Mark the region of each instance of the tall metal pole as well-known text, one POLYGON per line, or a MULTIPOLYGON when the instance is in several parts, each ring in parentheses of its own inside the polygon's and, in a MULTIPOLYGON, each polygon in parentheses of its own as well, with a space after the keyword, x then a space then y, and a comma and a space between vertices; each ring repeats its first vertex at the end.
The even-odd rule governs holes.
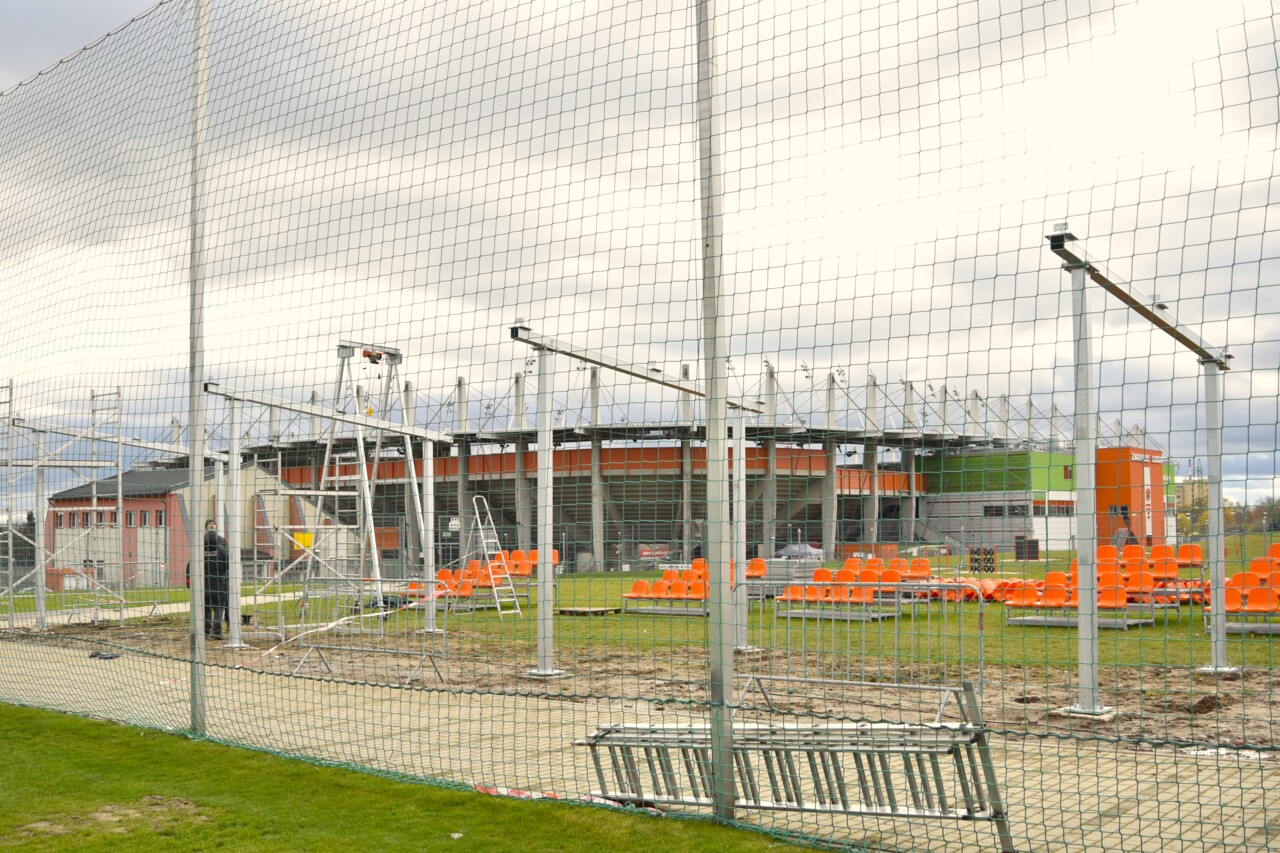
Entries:
MULTIPOLYGON (((119 568, 120 619, 123 624, 125 609, 125 564, 126 550, 124 538, 123 477, 123 394, 121 386, 116 386, 117 411, 115 501, 116 528, 118 539, 117 555, 119 568)), ((168 518, 166 523, 171 525, 174 521, 168 518)))
MULTIPOLYGON (((693 460, 691 435, 693 420, 693 407, 691 394, 681 391, 679 405, 680 419, 683 425, 684 435, 680 441, 681 459, 681 505, 680 514, 681 522, 682 560, 691 561, 694 546, 692 542, 693 536, 692 493, 693 460)), ((681 378, 688 381, 691 377, 690 364, 681 364, 681 378)))
POLYGON ((526 552, 532 548, 532 503, 526 461, 528 442, 523 433, 527 426, 526 403, 526 377, 524 373, 516 373, 514 381, 514 405, 510 425, 510 429, 521 431, 521 436, 516 439, 514 447, 515 453, 515 489, 517 532, 517 547, 526 552))
POLYGON ((44 451, 44 433, 36 433, 35 503, 35 585, 35 604, 36 608, 35 627, 37 631, 46 629, 46 591, 47 575, 46 571, 45 520, 46 515, 44 451))
POLYGON ((1074 457, 1075 507, 1078 578, 1078 691, 1076 704, 1070 708, 1070 712, 1094 715, 1109 712, 1099 702, 1097 584, 1096 456, 1097 368, 1093 359, 1091 334, 1092 318, 1086 265, 1063 265, 1071 273, 1075 350, 1074 457))
POLYGON ((1222 372, 1218 363, 1212 360, 1202 360, 1205 393, 1207 444, 1207 536, 1205 557, 1209 571, 1211 664, 1200 671, 1220 673, 1237 671, 1227 657, 1224 546, 1224 527, 1222 491, 1222 433, 1223 409, 1222 372))
POLYGON ((703 351, 706 379, 706 501, 707 560, 710 569, 709 598, 710 679, 713 813, 721 821, 735 818, 735 793, 731 706, 734 671, 733 631, 734 611, 729 581, 727 551, 731 539, 727 513, 728 486, 727 463, 727 370, 724 329, 720 312, 721 290, 721 179, 719 173, 719 130, 716 125, 715 58, 712 25, 714 18, 713 0, 697 0, 697 101, 699 160, 699 195, 702 215, 703 351))
POLYGON ((590 381, 590 423, 594 429, 591 436, 590 454, 591 512, 591 529, 593 570, 600 571, 605 569, 605 512, 606 496, 602 468, 602 442, 598 429, 600 425, 600 384, 599 367, 593 366, 589 369, 590 381))
POLYGON ((771 559, 777 551, 777 496, 776 439, 772 430, 777 426, 777 386, 773 365, 765 363, 765 408, 762 419, 762 425, 768 429, 764 443, 765 466, 762 517, 763 524, 764 554, 760 555, 771 559))
POLYGON ((230 432, 227 467, 227 491, 223 498, 230 563, 228 589, 228 612, 229 630, 227 648, 244 648, 241 630, 241 592, 243 576, 241 531, 243 510, 241 503, 241 402, 232 398, 229 403, 229 428, 230 432))
POLYGON ((13 382, 10 378, 1 389, 4 393, 4 418, 3 425, 5 437, 5 469, 3 473, 3 502, 6 521, 6 559, 7 571, 5 579, 8 603, 8 621, 10 630, 15 629, 15 612, 14 589, 16 574, 16 566, 14 556, 14 521, 13 517, 11 467, 13 460, 13 438, 14 428, 12 423, 13 382))
POLYGON ((745 573, 747 557, 747 507, 746 476, 747 472, 746 457, 746 413, 738 408, 734 422, 734 457, 733 461, 734 499, 733 509, 734 517, 734 603, 736 614, 734 647, 745 651, 749 646, 748 626, 749 608, 745 573))
MULTIPOLYGON (((837 558, 838 518, 838 490, 837 445, 835 438, 829 433, 823 444, 825 474, 822 482, 821 493, 822 545, 825 559, 832 560, 837 558)), ((824 425, 829 430, 834 430, 836 426, 835 407, 835 391, 836 385, 834 373, 829 373, 826 379, 825 410, 824 425)))
POLYGON ((552 416, 553 394, 551 361, 554 355, 541 348, 538 352, 538 397, 537 420, 538 430, 537 517, 539 561, 536 569, 538 594, 537 609, 537 668, 529 672, 531 676, 552 677, 564 674, 555 667, 554 644, 554 575, 553 550, 555 546, 553 519, 553 448, 552 416))
POLYGON ((190 547, 190 713, 192 734, 203 736, 206 732, 205 637, 205 599, 201 519, 205 510, 204 459, 205 445, 203 395, 204 369, 204 244, 203 158, 208 110, 208 38, 209 0, 193 0, 194 25, 192 98, 193 117, 191 138, 189 252, 190 307, 189 316, 188 463, 192 503, 188 516, 188 543, 190 547))

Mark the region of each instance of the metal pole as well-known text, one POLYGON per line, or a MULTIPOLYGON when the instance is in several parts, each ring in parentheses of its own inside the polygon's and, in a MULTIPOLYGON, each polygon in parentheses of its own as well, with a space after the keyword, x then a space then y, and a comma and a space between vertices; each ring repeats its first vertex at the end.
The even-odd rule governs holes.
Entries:
POLYGON ((37 631, 46 629, 46 561, 47 553, 45 545, 45 469, 43 465, 44 457, 44 433, 36 433, 35 491, 35 528, 34 532, 36 564, 35 569, 35 604, 36 608, 35 627, 37 631))
POLYGON ((230 562, 228 590, 228 610, 229 632, 226 648, 244 648, 241 632, 241 592, 243 576, 241 531, 242 519, 240 470, 241 464, 241 401, 230 399, 229 404, 229 432, 227 491, 223 501, 230 562))
MULTIPOLYGON (((526 552, 532 548, 532 505, 526 461, 529 443, 524 437, 518 437, 515 442, 515 489, 517 532, 517 547, 526 552)), ((526 403, 526 377, 524 373, 516 373, 514 385, 514 405, 510 429, 522 431, 527 428, 526 403)))
MULTIPOLYGON (((683 561, 691 561, 693 547, 692 487, 693 465, 692 443, 689 437, 692 429, 693 415, 692 396, 686 392, 681 392, 679 405, 680 417, 685 433, 681 441, 681 507, 680 514, 682 525, 681 531, 682 545, 681 556, 683 561)), ((681 364, 681 379, 686 380, 690 379, 690 364, 681 364)))
MULTIPOLYGON (((115 501, 116 529, 118 538, 119 592, 121 602, 121 623, 123 624, 125 609, 125 563, 126 551, 124 537, 123 483, 123 402, 122 386, 116 386, 117 414, 116 457, 116 488, 115 501)), ((167 519, 165 524, 172 524, 172 519, 167 519)))
MULTIPOLYGON (((436 502, 434 454, 435 450, 433 441, 425 440, 422 447, 424 520, 422 537, 423 541, 423 571, 427 594, 435 590, 434 585, 436 577, 436 539, 435 535, 436 513, 436 502)), ((436 631, 436 609, 433 602, 427 609, 423 630, 436 631)))
MULTIPOLYGON (((764 442, 765 466, 765 477, 763 498, 764 554, 760 555, 771 559, 777 551, 777 483, 776 460, 776 439, 770 431, 764 442)), ((776 427, 777 415, 777 386, 773 365, 765 363, 765 410, 763 416, 763 425, 771 430, 776 427)))
POLYGON ((1207 497, 1208 501, 1206 555, 1210 584, 1210 621, 1211 663, 1200 671, 1215 673, 1236 672, 1238 668, 1231 665, 1227 658, 1223 500, 1222 495, 1222 440, 1223 398, 1221 369, 1216 361, 1206 360, 1202 362, 1205 391, 1207 446, 1207 497))
MULTIPOLYGON (((363 516, 367 525, 367 542, 375 589, 374 594, 375 605, 380 611, 383 606, 383 591, 380 554, 378 545, 372 493, 372 485, 370 481, 368 460, 363 426, 356 424, 355 431, 361 502, 363 510, 363 516)), ((358 410, 364 412, 366 405, 366 396, 362 387, 356 385, 352 396, 357 402, 358 410)), ((354 374, 348 380, 354 383, 354 374)))
POLYGON ((13 438, 14 428, 12 422, 13 381, 9 379, 3 387, 5 411, 3 425, 5 437, 5 469, 3 475, 3 499, 6 522, 6 561, 7 569, 6 584, 8 604, 8 620, 10 631, 15 629, 15 613, 14 590, 16 571, 14 552, 13 517, 11 467, 13 459, 13 438))
POLYGON ((467 383, 465 377, 457 377, 455 389, 455 444, 458 456, 456 491, 459 519, 459 568, 465 567, 469 553, 465 551, 471 545, 471 534, 474 511, 469 491, 469 440, 466 435, 469 431, 469 407, 467 383))
POLYGON ((530 676, 551 677, 562 675, 562 671, 555 668, 554 643, 554 578, 553 551, 555 546, 553 519, 553 447, 552 415, 553 395, 551 361, 553 354, 541 348, 538 352, 538 393, 537 422, 538 428, 537 517, 539 561, 537 567, 537 668, 529 672, 530 676))
POLYGON ((734 457, 733 461, 734 501, 734 603, 736 611, 735 628, 735 648, 745 650, 749 647, 748 625, 749 609, 745 574, 747 557, 746 537, 747 533, 746 454, 746 413, 738 408, 734 424, 734 457))
MULTIPOLYGON (((424 544, 425 532, 425 513, 413 451, 412 437, 406 434, 404 440, 407 489, 410 495, 411 518, 407 520, 415 531, 418 548, 417 558, 420 564, 424 584, 423 591, 429 596, 434 590, 434 569, 429 569, 425 558, 426 548, 424 544)), ((414 390, 411 382, 406 381, 401 388, 401 422, 406 425, 414 425, 416 421, 416 407, 414 403, 414 390)), ((435 628, 434 621, 435 612, 434 599, 428 598, 428 605, 425 610, 425 629, 432 632, 435 628)), ((423 478, 431 477, 433 472, 424 463, 423 478)), ((427 439, 424 443, 424 460, 428 452, 426 448, 432 443, 427 439)), ((409 553, 408 542, 404 544, 405 554, 409 553)))
MULTIPOLYGON (((825 559, 832 560, 837 558, 836 552, 838 533, 838 491, 837 446, 835 439, 829 435, 823 443, 825 472, 821 488, 822 545, 825 559)), ((825 427, 832 431, 836 426, 835 411, 835 377, 833 373, 828 373, 825 400, 825 427)))
MULTIPOLYGON (((593 570, 598 571, 605 569, 605 507, 606 502, 605 487, 602 471, 602 444, 599 432, 593 430, 590 444, 591 456, 591 518, 593 570)), ((590 370, 590 412, 591 424, 597 431, 600 426, 600 380, 598 367, 592 366, 590 370)))
POLYGON ((190 187, 189 279, 190 283, 188 409, 188 465, 192 502, 187 533, 190 550, 190 713, 192 734, 203 736, 206 732, 205 635, 203 551, 199 519, 205 510, 204 461, 205 445, 203 395, 204 367, 204 266, 203 152, 207 121, 209 0, 193 0, 194 21, 191 162, 190 187))
POLYGON ((1097 535, 1095 477, 1096 457, 1097 368, 1093 359, 1091 333, 1092 322, 1086 265, 1073 265, 1068 268, 1071 275, 1075 345, 1074 459, 1075 503, 1078 579, 1078 700, 1070 710, 1076 713, 1096 715, 1111 710, 1100 705, 1098 687, 1098 656, 1099 642, 1097 616, 1097 535))
POLYGON ((702 218, 703 349, 706 379, 706 501, 707 558, 710 571, 709 595, 710 623, 709 627, 712 772, 711 798, 716 819, 733 820, 736 800, 732 735, 732 691, 734 678, 733 625, 734 618, 726 555, 731 538, 727 510, 728 487, 727 464, 727 368, 723 322, 720 313, 721 288, 721 187, 719 171, 719 132, 716 125, 714 52, 712 25, 714 18, 713 0, 697 0, 697 101, 699 160, 699 194, 702 218))

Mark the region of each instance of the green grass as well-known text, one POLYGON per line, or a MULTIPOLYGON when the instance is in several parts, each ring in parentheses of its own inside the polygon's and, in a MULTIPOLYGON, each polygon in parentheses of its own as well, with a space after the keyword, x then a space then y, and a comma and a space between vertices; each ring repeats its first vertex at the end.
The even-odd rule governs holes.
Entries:
POLYGON ((703 822, 655 818, 606 809, 514 800, 394 780, 121 725, 0 704, 0 845, 35 851, 330 850, 564 851, 568 853, 601 853, 605 851, 754 851, 803 849, 768 836, 703 822))

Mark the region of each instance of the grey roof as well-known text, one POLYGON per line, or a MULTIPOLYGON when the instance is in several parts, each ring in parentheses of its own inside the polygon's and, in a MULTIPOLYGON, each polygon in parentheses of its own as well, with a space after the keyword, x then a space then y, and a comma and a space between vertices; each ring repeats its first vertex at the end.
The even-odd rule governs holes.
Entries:
MULTIPOLYGON (((169 469, 136 469, 125 472, 121 478, 123 496, 127 498, 167 495, 188 485, 188 471, 185 467, 169 469)), ((91 495, 91 484, 84 484, 57 493, 51 496, 50 501, 89 499, 91 495)), ((98 499, 109 499, 116 494, 116 478, 113 476, 97 481, 98 499)), ((206 468, 206 480, 211 479, 212 469, 206 468)))

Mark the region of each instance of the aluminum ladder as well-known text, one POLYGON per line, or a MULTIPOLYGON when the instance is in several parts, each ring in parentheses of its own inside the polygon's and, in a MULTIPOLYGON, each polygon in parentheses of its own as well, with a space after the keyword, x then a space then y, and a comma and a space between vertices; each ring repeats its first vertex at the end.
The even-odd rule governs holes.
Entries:
POLYGON ((522 617, 519 597, 512 583, 510 572, 511 567, 496 530, 487 499, 481 495, 474 495, 473 502, 480 550, 484 562, 484 566, 492 579, 492 592, 499 617, 509 612, 522 617))

